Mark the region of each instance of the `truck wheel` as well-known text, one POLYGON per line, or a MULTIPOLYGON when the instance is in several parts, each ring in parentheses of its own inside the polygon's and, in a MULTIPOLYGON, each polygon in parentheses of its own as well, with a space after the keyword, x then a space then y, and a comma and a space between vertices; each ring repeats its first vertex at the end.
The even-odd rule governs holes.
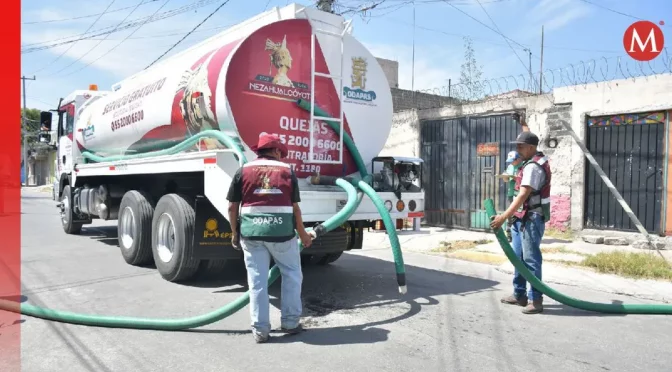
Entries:
POLYGON ((66 185, 63 190, 63 193, 61 199, 61 220, 64 231, 67 234, 79 234, 82 228, 82 224, 73 222, 74 217, 74 213, 72 209, 71 190, 69 185, 66 185))
POLYGON ((142 265, 150 263, 152 259, 152 222, 154 210, 151 197, 143 191, 132 190, 125 193, 122 199, 119 209, 119 216, 117 220, 118 226, 118 242, 123 257, 126 262, 131 265, 142 265))
POLYGON ((302 254, 301 257, 301 262, 302 266, 310 266, 318 264, 322 259, 323 259, 324 255, 312 255, 302 254))
POLYGON ((337 252, 335 253, 331 253, 324 255, 324 257, 317 263, 320 265, 327 265, 332 263, 336 261, 342 256, 343 252, 337 252))
POLYGON ((186 196, 175 194, 167 194, 161 198, 155 208, 152 223, 152 252, 157 269, 163 278, 171 282, 175 282, 187 280, 194 276, 198 270, 200 261, 192 258, 195 217, 195 212, 193 207, 186 196))

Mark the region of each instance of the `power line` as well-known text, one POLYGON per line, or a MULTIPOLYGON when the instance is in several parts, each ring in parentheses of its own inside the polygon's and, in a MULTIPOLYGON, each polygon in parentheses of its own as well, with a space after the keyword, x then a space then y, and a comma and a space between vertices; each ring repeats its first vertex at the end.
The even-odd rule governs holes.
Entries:
MULTIPOLYGON (((47 64, 43 67, 35 71, 33 74, 37 72, 41 71, 50 66, 51 66, 57 61, 71 49, 74 47, 75 43, 72 43, 69 47, 58 56, 52 61, 48 64, 47 64)), ((88 32, 102 17, 114 3, 117 0, 112 0, 102 13, 100 13, 96 19, 87 29, 84 33, 88 32)))
MULTIPOLYGON (((110 34, 107 34, 106 37, 101 40, 86 52, 82 55, 73 61, 68 65, 64 67, 50 76, 53 76, 58 74, 67 69, 71 66, 79 61, 83 58, 90 53, 102 43, 110 34)), ((122 21, 118 23, 117 27, 121 26, 139 7, 142 3, 138 3, 127 15, 122 21)))
POLYGON ((178 41, 165 52, 156 59, 145 68, 146 69, 152 66, 172 50, 179 44, 189 36, 199 27, 215 14, 218 11, 230 1, 231 0, 226 0, 219 6, 202 21, 198 24, 181 39, 178 41))
POLYGON ((474 17, 455 6, 448 1, 446 0, 442 0, 442 2, 450 6, 456 10, 462 13, 473 20, 487 28, 500 35, 504 38, 509 40, 516 44, 522 48, 527 49, 527 47, 526 47, 512 39, 509 38, 501 33, 501 32, 494 29, 493 28, 474 17))
MULTIPOLYGON (((481 3, 480 0, 476 0, 483 11, 497 30, 497 31, 504 39, 514 54, 525 68, 525 64, 517 53, 515 49, 513 48, 509 42, 507 37, 503 34, 499 28, 496 23, 489 14, 485 8, 481 3)), ((531 65, 530 65, 528 69, 531 77, 533 78, 532 74, 531 65)), ((527 50, 531 56, 532 54, 531 49, 527 49, 527 50)))
MULTIPOLYGON (((22 24, 27 25, 39 24, 48 23, 65 22, 70 21, 81 19, 90 18, 107 14, 114 13, 135 7, 133 6, 129 6, 110 10, 108 11, 107 9, 101 13, 91 14, 88 15, 69 18, 57 19, 46 20, 38 21, 22 22, 22 24)), ((159 0, 148 0, 141 2, 141 6, 142 5, 158 1, 159 0)))
MULTIPOLYGON (((127 38, 130 40, 149 39, 163 38, 165 37, 182 35, 189 30, 184 29, 179 32, 167 33, 153 34, 141 36, 131 37, 127 38)), ((207 28, 198 30, 193 33, 213 31, 216 30, 227 29, 237 24, 238 23, 234 23, 225 25, 207 28)), ((120 40, 120 38, 108 38, 107 41, 120 40)), ((92 38, 87 40, 102 40, 100 39, 92 38)))
POLYGON ((579 0, 581 1, 588 4, 598 7, 613 13, 617 14, 634 19, 639 20, 647 20, 630 14, 619 11, 591 1, 587 0, 579 0))
MULTIPOLYGON (((105 35, 111 33, 117 32, 135 27, 146 21, 150 17, 142 17, 130 21, 125 24, 121 25, 105 27, 100 29, 94 30, 84 34, 78 34, 46 41, 22 45, 22 54, 51 48, 79 41, 105 35), (60 41, 69 39, 75 37, 76 39, 65 41, 60 41)), ((218 0, 201 0, 195 3, 163 12, 154 18, 153 22, 172 17, 208 5, 218 0)))
POLYGON ((68 76, 73 74, 84 69, 99 60, 106 55, 110 53, 127 40, 131 36, 146 24, 149 19, 153 16, 158 13, 158 11, 168 4, 172 0, 167 0, 157 9, 156 9, 154 13, 147 20, 147 21, 134 30, 125 38, 113 47, 103 54, 97 58, 78 69, 70 73, 62 76, 68 76))

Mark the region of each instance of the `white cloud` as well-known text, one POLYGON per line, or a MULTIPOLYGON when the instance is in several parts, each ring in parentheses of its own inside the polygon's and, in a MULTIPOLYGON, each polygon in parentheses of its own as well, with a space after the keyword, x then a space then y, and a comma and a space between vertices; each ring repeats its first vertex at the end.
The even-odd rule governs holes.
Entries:
POLYGON ((540 0, 537 5, 528 12, 528 17, 532 20, 535 25, 535 29, 539 29, 538 25, 544 25, 545 30, 550 31, 559 29, 577 20, 585 17, 592 13, 592 9, 588 4, 574 0, 540 0))

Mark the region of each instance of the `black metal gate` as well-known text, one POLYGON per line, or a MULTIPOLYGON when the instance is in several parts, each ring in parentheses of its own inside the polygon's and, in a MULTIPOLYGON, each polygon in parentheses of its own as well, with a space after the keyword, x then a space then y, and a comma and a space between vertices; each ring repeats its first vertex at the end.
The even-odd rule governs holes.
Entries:
MULTIPOLYGON (((659 233, 663 232, 662 219, 662 205, 664 184, 663 177, 664 171, 666 112, 619 115, 604 117, 588 117, 586 139, 588 149, 648 232, 659 233)), ((586 161, 585 204, 584 222, 586 228, 631 231, 637 230, 595 170, 586 161)))
POLYGON ((425 202, 425 222, 433 226, 456 227, 476 229, 486 229, 489 224, 482 202, 487 198, 493 198, 499 211, 506 207, 506 184, 494 177, 505 170, 506 153, 516 148, 510 144, 520 131, 519 123, 513 121, 510 115, 498 115, 481 117, 467 117, 454 119, 423 121, 420 126, 421 130, 421 156, 424 161, 423 182, 426 191, 425 202))

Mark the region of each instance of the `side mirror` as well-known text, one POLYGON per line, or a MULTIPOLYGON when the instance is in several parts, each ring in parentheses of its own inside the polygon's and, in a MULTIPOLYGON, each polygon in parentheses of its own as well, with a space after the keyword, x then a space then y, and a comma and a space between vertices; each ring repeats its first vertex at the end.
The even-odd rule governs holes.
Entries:
POLYGON ((42 111, 40 114, 40 131, 43 131, 50 132, 52 128, 52 113, 49 111, 42 111))

